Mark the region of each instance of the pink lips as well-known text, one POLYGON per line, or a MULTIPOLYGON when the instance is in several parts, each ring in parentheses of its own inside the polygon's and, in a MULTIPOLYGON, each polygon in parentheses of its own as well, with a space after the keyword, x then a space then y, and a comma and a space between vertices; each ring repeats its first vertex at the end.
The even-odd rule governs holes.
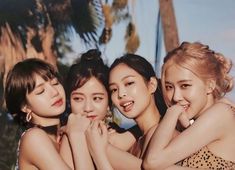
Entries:
POLYGON ((87 116, 88 119, 93 120, 98 116, 95 115, 91 115, 87 116))
POLYGON ((63 99, 62 98, 58 100, 51 105, 53 106, 59 106, 63 105, 63 99))

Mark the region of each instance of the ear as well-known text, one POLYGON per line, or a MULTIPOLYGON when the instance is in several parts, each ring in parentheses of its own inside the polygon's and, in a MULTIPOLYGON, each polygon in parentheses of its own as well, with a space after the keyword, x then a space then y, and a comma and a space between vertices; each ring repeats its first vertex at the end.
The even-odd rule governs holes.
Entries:
POLYGON ((156 77, 151 77, 149 83, 148 81, 148 86, 151 93, 155 93, 156 90, 158 86, 158 83, 156 77))
POLYGON ((21 107, 21 111, 25 113, 31 113, 32 111, 27 105, 23 105, 25 106, 21 107))
POLYGON ((216 81, 213 79, 211 79, 207 81, 207 94, 211 94, 214 90, 216 86, 216 81))

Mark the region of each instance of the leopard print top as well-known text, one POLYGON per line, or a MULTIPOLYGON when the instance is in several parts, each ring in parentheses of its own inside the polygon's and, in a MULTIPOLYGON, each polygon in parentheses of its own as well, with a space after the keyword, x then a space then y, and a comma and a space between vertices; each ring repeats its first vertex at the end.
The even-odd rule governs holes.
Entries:
MULTIPOLYGON (((177 164, 185 167, 195 168, 206 169, 227 170, 235 170, 235 162, 229 161, 215 155, 205 146, 197 152, 186 158, 177 164)), ((230 105, 231 104, 224 103, 227 104, 235 113, 235 107, 230 105)))
POLYGON ((215 155, 206 147, 204 147, 189 157, 180 162, 181 166, 193 168, 208 169, 226 170, 235 170, 235 162, 229 161, 215 155))

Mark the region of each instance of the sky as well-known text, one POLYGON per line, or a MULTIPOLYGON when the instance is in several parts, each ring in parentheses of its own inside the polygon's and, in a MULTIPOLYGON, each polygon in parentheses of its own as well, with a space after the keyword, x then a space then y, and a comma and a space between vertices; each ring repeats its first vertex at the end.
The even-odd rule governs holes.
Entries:
MULTIPOLYGON (((174 9, 175 13, 180 43, 184 41, 194 42, 198 41, 209 46, 213 50, 221 53, 232 60, 235 64, 235 12, 235 0, 230 0, 173 0, 174 9)), ((136 53, 146 58, 156 69, 157 76, 159 76, 163 59, 165 55, 165 51, 163 39, 163 35, 160 34, 159 42, 160 51, 158 51, 158 62, 155 66, 157 30, 162 27, 157 24, 159 8, 158 0, 131 0, 129 5, 130 13, 132 16, 132 20, 136 27, 140 40, 140 45, 136 53)), ((121 22, 121 23, 113 25, 112 30, 113 33, 110 41, 106 46, 101 48, 104 56, 104 60, 106 60, 109 66, 115 58, 119 57, 124 53, 125 45, 124 37, 128 22, 121 22)), ((80 42, 78 37, 74 36, 73 47, 80 53, 84 52, 88 49, 80 42)), ((235 102, 235 90, 225 95, 235 102)), ((235 67, 234 65, 231 71, 231 75, 235 77, 235 67)))

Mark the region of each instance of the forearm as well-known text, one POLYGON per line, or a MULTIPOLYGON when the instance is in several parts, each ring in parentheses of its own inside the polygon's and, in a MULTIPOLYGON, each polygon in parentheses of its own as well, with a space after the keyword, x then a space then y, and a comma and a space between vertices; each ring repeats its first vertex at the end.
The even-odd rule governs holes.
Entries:
POLYGON ((76 134, 70 134, 69 137, 70 144, 72 149, 74 164, 76 170, 81 170, 85 169, 90 170, 94 169, 94 166, 89 152, 87 144, 85 134, 83 133, 79 133, 79 132, 76 134))
POLYGON ((100 153, 99 155, 95 156, 93 156, 93 160, 94 160, 97 170, 113 170, 112 166, 109 161, 106 154, 104 153, 100 153))
POLYGON ((164 153, 165 148, 168 146, 174 135, 179 114, 170 113, 166 113, 166 114, 163 119, 160 123, 158 127, 156 129, 151 139, 147 150, 145 156, 143 164, 143 167, 146 169, 150 169, 155 168, 162 164, 168 159, 167 156, 168 155, 164 153))
POLYGON ((132 169, 139 170, 141 169, 142 159, 140 159, 129 153, 121 150, 111 145, 108 145, 107 152, 108 157, 111 164, 114 170, 115 169, 128 170, 132 169))
MULTIPOLYGON (((199 168, 182 167, 184 166, 174 165, 167 168, 165 170, 200 170, 199 168)), ((201 170, 202 170, 202 169, 201 170)))

